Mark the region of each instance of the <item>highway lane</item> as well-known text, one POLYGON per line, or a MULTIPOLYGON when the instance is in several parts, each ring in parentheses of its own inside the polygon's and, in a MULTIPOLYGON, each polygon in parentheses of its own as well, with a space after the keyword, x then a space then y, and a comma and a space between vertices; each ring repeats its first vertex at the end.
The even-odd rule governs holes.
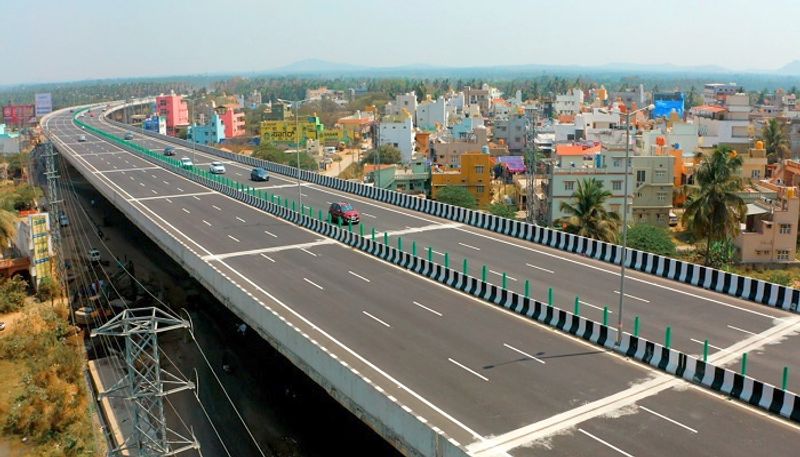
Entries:
MULTIPOLYGON (((609 320, 616 323, 619 282, 618 268, 605 263, 469 227, 453 227, 452 223, 424 214, 383 204, 314 185, 304 185, 302 189, 304 201, 316 208, 326 208, 329 202, 343 199, 354 203, 361 211, 364 226, 376 227, 379 231, 403 231, 404 244, 408 250, 415 240, 420 254, 428 246, 433 247, 434 259, 443 264, 445 252, 449 254, 451 267, 461 268, 463 259, 467 257, 472 275, 479 276, 481 265, 488 265, 488 280, 501 285, 503 272, 507 273, 508 288, 521 293, 526 279, 530 280, 534 298, 546 301, 548 288, 553 287, 555 305, 572 311, 576 297, 580 297, 582 314, 598 321, 602 320, 603 306, 609 306, 609 320), (417 227, 432 227, 436 224, 445 228, 414 233, 411 229, 417 227)), ((701 354, 705 339, 709 340, 711 352, 727 348, 752 336, 766 331, 785 319, 796 320, 800 331, 800 318, 794 314, 652 276, 633 272, 626 284, 624 326, 627 331, 633 331, 635 317, 640 316, 640 335, 655 341, 663 341, 666 327, 672 327, 672 346, 691 354, 701 354)), ((789 366, 795 371, 800 371, 800 353, 779 345, 771 347, 768 355, 773 366, 789 366)), ((294 179, 272 173, 272 182, 255 186, 295 200, 297 192, 294 179)), ((248 185, 249 167, 230 163, 228 177, 248 185)), ((168 143, 138 135, 136 141, 157 151, 168 143)), ((755 366, 752 375, 774 377, 774 372, 755 366)), ((213 156, 198 152, 202 163, 210 162, 213 156)), ((123 129, 109 127, 119 133, 123 129)))
POLYGON ((509 452, 513 457, 554 456, 570 457, 580 455, 627 457, 659 456, 668 457, 677 455, 714 457, 723 456, 785 456, 796 455, 800 432, 797 427, 785 424, 776 424, 756 413, 744 414, 733 409, 741 409, 732 404, 721 406, 724 401, 712 398, 692 388, 687 390, 672 389, 597 418, 566 428, 551 436, 539 440, 526 446, 517 447, 509 452), (685 406, 689 402, 697 408, 688 412, 685 406))
MULTIPOLYGON (((274 286, 272 282, 268 277, 261 280, 244 281, 246 287, 250 289, 254 294, 263 296, 267 299, 275 296, 271 294, 267 295, 262 292, 262 286, 269 286, 271 293, 273 287, 286 287, 290 289, 287 294, 293 298, 302 297, 297 301, 307 306, 311 306, 312 312, 332 312, 337 316, 339 321, 344 321, 344 325, 350 325, 343 330, 345 334, 340 336, 343 338, 350 338, 363 327, 369 329, 369 332, 364 333, 364 338, 369 339, 370 343, 374 343, 373 338, 383 342, 383 338, 374 336, 375 331, 375 327, 384 327, 390 329, 371 317, 363 314, 363 308, 360 316, 356 311, 355 316, 329 310, 323 305, 330 303, 325 300, 325 295, 314 299, 302 300, 306 296, 310 297, 309 290, 313 293, 315 288, 319 294, 321 291, 316 286, 327 287, 325 285, 314 282, 317 286, 305 281, 305 279, 312 279, 303 277, 303 284, 295 278, 295 282, 290 282, 288 279, 284 281, 276 281, 277 286, 274 286), (372 324, 372 326, 367 327, 367 324, 372 324)), ((312 263, 311 260, 317 261, 330 258, 336 265, 352 265, 349 263, 343 263, 339 261, 339 254, 332 255, 326 252, 330 249, 335 249, 350 253, 350 255, 364 257, 364 256, 350 252, 349 250, 338 247, 339 245, 327 245, 317 248, 308 249, 309 252, 315 253, 317 258, 305 252, 299 252, 295 250, 289 251, 282 251, 279 258, 271 257, 275 264, 280 263, 289 263, 294 256, 299 256, 299 263, 293 263, 290 267, 277 269, 276 271, 281 272, 294 271, 301 268, 309 268, 309 276, 312 271, 318 274, 335 275, 326 281, 333 282, 338 290, 344 287, 345 280, 341 279, 341 275, 347 274, 346 280, 351 282, 357 285, 350 288, 345 288, 344 292, 340 291, 336 293, 344 293, 345 298, 334 302, 338 305, 340 301, 344 303, 358 303, 362 291, 381 289, 387 281, 380 281, 380 287, 374 287, 372 282, 368 283, 366 289, 362 283, 362 288, 358 288, 359 281, 365 282, 363 279, 351 274, 352 268, 345 274, 344 270, 335 266, 321 269, 311 268, 312 263), (328 270, 334 270, 333 274, 328 270)), ((458 315, 463 314, 465 309, 480 313, 478 310, 483 310, 483 314, 477 315, 473 317, 466 316, 469 322, 476 323, 491 322, 487 316, 505 316, 499 323, 491 325, 481 325, 481 328, 476 332, 471 333, 462 331, 458 332, 462 337, 472 336, 474 334, 485 334, 485 333, 505 336, 514 333, 507 330, 510 322, 523 322, 525 327, 523 332, 526 338, 531 338, 528 333, 540 333, 531 329, 539 328, 530 322, 525 322, 498 309, 482 305, 464 306, 472 300, 447 290, 447 296, 456 296, 453 302, 448 305, 454 308, 452 312, 448 309, 438 308, 436 307, 442 303, 437 304, 429 301, 418 303, 430 309, 426 309, 416 304, 411 303, 422 316, 426 316, 429 321, 434 317, 438 317, 432 310, 440 313, 445 316, 453 314, 458 315)), ((383 305, 385 298, 381 292, 378 297, 371 300, 376 304, 382 305, 377 309, 370 308, 369 313, 376 318, 381 320, 392 326, 391 329, 399 330, 399 325, 395 321, 395 314, 389 314, 389 311, 396 313, 401 317, 405 317, 408 312, 409 305, 405 302, 405 306, 387 308, 383 305)), ((588 378, 587 381, 591 384, 602 384, 604 381, 605 369, 610 362, 602 362, 598 368, 596 363, 592 363, 589 370, 581 370, 581 373, 596 373, 596 377, 592 377, 585 374, 572 375, 568 377, 563 377, 553 373, 552 376, 557 376, 556 380, 549 383, 559 386, 567 380, 575 379, 579 383, 584 383, 584 379, 588 378)), ((460 375, 455 382, 459 386, 470 380, 480 386, 484 382, 464 367, 469 368, 480 373, 474 368, 481 368, 472 366, 454 357, 450 356, 454 360, 460 363, 463 367, 455 364, 447 360, 453 366, 446 366, 449 370, 445 371, 445 374, 460 375), (476 379, 469 379, 471 375, 476 379)), ((442 387, 442 383, 436 382, 442 374, 438 372, 445 370, 442 366, 442 357, 437 357, 432 363, 430 370, 420 371, 418 375, 415 370, 407 368, 401 371, 404 375, 415 374, 422 378, 422 382, 435 385, 435 387, 442 387)), ((398 285, 398 291, 392 294, 393 297, 408 297, 411 291, 419 289, 425 289, 424 294, 434 293, 427 289, 438 288, 442 289, 438 286, 425 285, 426 281, 423 281, 418 278, 414 278, 413 285, 408 285, 401 281, 398 285)), ((236 275, 237 280, 242 277, 242 273, 239 268, 228 268, 225 263, 229 265, 236 261, 244 261, 244 259, 252 259, 256 257, 255 255, 245 255, 228 258, 223 262, 212 261, 228 269, 228 273, 232 275, 236 275)), ((520 341, 515 345, 511 344, 517 349, 523 350, 527 348, 526 343, 534 348, 544 348, 546 352, 552 351, 551 347, 542 343, 537 335, 536 340, 524 340, 520 341)), ((506 360, 508 357, 507 353, 503 351, 497 353, 491 352, 485 355, 484 350, 471 349, 464 357, 481 356, 485 358, 492 357, 501 360, 506 360)), ((365 373, 370 369, 370 365, 360 358, 349 353, 345 353, 349 364, 354 367, 357 366, 360 372, 365 373)), ((420 400, 413 395, 409 394, 407 390, 393 385, 391 393, 395 396, 411 403, 415 400, 420 400)), ((534 392, 531 396, 526 390, 526 399, 530 401, 529 407, 532 411, 536 409, 544 396, 533 388, 534 392)), ((512 363, 508 369, 520 370, 521 369, 533 369, 538 368, 540 371, 542 367, 529 367, 534 364, 529 360, 532 357, 524 356, 525 363, 512 363)), ((389 358, 398 356, 396 348, 403 347, 400 343, 390 345, 395 351, 386 350, 378 351, 377 358, 389 358)), ((325 335, 320 336, 320 332, 306 323, 301 321, 296 324, 302 331, 315 335, 319 338, 323 338, 325 335)), ((160 216, 165 218, 169 217, 170 222, 179 218, 190 218, 184 212, 166 212, 160 216)), ((363 268, 364 271, 353 272, 368 279, 371 274, 375 274, 375 267, 370 259, 370 267, 363 268)), ((197 226, 190 224, 188 227, 180 230, 167 227, 176 236, 186 237, 185 230, 192 230, 197 226)), ((537 387, 541 385, 536 382, 536 375, 529 378, 526 377, 517 381, 521 384, 530 383, 531 386, 537 387)), ((416 334, 412 335, 405 335, 399 339, 403 345, 413 345, 416 334)), ((435 334, 428 328, 420 328, 419 321, 415 322, 417 325, 405 331, 415 331, 429 334, 435 334)), ((265 265, 258 264, 257 272, 264 272, 268 271, 266 265, 273 263, 272 261, 259 255, 265 265)), ((391 274, 392 282, 398 281, 400 277, 408 275, 408 273, 401 273, 396 268, 395 271, 386 274, 391 274)), ((469 405, 471 401, 476 401, 476 398, 463 398, 458 395, 456 399, 456 403, 469 405)), ((520 403, 519 395, 515 395, 515 392, 509 392, 505 391, 502 393, 517 403, 520 403)), ((561 357, 553 359, 569 360, 570 369, 575 369, 571 364, 580 362, 574 362, 582 357, 561 357)), ((566 338, 556 335, 556 349, 564 347, 564 349, 570 348, 570 346, 563 347, 561 340, 566 338)), ((161 198, 144 202, 134 201, 130 202, 142 205, 151 203, 148 202, 160 202, 161 198)), ((692 410, 694 407, 691 401, 684 401, 686 409, 692 410)), ((213 217, 223 219, 225 215, 212 212, 208 214, 213 217)), ((563 349, 558 355, 571 354, 575 352, 575 349, 564 351, 563 349)), ((570 341, 570 345, 574 344, 579 346, 585 350, 594 348, 589 348, 581 344, 570 341)), ((557 362, 545 359, 546 362, 545 366, 550 365, 555 366, 557 362)), ((446 326, 450 331, 457 332, 460 327, 446 326)), ((412 357, 410 366, 413 367, 413 364, 423 363, 412 357)), ((413 405, 414 411, 420 411, 425 408, 422 406, 413 405)), ((524 421, 521 417, 513 418, 509 420, 515 420, 519 423, 524 421)), ((233 206, 233 204, 241 206, 242 205, 230 199, 229 205, 233 206)), ((502 349, 510 351, 514 354, 518 353, 502 345, 502 349)), ((448 349, 460 347, 457 344, 455 345, 447 345, 448 349)), ((588 359, 598 360, 598 355, 592 355, 588 359)), ((126 188, 132 185, 123 181, 119 184, 123 184, 126 188)), ((609 359, 615 359, 614 357, 603 354, 602 357, 609 359)), ((538 353, 525 352, 530 355, 536 358, 538 353)), ((432 359, 428 357, 423 359, 427 364, 432 359)), ((374 380, 381 375, 369 375, 374 380)), ((404 379, 403 385, 407 385, 411 382, 404 379)), ((201 245, 197 244, 193 247, 200 249, 201 245)), ((481 360, 477 360, 475 365, 480 365, 481 360)), ((291 307, 300 306, 292 302, 291 307)), ((726 414, 736 414, 736 412, 726 412, 726 414)), ((432 417, 425 413, 428 420, 432 417)), ((464 433, 461 433, 459 437, 463 438, 464 433)), ((374 262, 379 265, 385 265, 378 262, 374 262)), ((487 397, 492 399, 494 394, 487 397)), ((711 443, 712 449, 716 444, 711 443)), ((336 343, 329 347, 336 347, 336 343)), ((326 282, 320 279, 319 283, 326 282)), ((545 331, 545 333, 554 333, 549 331, 545 331)), ((713 408, 718 408, 721 406, 717 405, 713 408)), ((538 370, 534 373, 541 374, 538 370)), ((199 198, 207 198, 205 195, 199 198)), ((219 222, 215 218, 213 222, 219 222)), ((292 318, 291 313, 287 317, 292 318)), ((350 347, 349 343, 344 347, 350 347)), ((457 356, 462 357, 461 352, 457 356)), ((485 368, 491 370, 496 368, 485 368)), ((426 341, 426 344, 433 344, 426 341)), ((492 372, 492 377, 496 376, 492 372)), ((490 376, 485 376, 491 380, 490 376)), ((480 398, 484 398, 487 396, 481 396, 480 398)), ((478 411, 478 413, 483 413, 483 411, 478 411)), ((457 341, 460 345, 461 340, 457 341)), ((224 248, 229 247, 226 244, 224 248)), ((353 261, 355 264, 359 261, 353 261)), ((542 365, 537 362, 536 365, 542 365)), ((552 373, 546 373, 548 376, 552 373)), ((487 367, 489 364, 482 366, 487 367)), ((465 442, 469 442, 468 438, 465 442)), ((440 389, 437 394, 442 390, 440 389)))

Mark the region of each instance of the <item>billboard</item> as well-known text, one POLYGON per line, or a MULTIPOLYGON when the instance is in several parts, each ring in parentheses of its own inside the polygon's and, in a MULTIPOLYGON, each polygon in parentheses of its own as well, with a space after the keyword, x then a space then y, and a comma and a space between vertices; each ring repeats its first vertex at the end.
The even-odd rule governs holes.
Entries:
POLYGON ((3 115, 4 123, 11 126, 21 126, 35 123, 35 108, 33 104, 28 105, 7 105, 3 107, 3 115))
POLYGON ((35 96, 35 115, 39 117, 52 112, 53 109, 51 93, 36 93, 35 96))
POLYGON ((685 102, 685 98, 683 92, 673 92, 671 93, 656 93, 653 95, 655 108, 652 113, 653 118, 664 117, 669 117, 674 110, 680 118, 684 118, 685 102))

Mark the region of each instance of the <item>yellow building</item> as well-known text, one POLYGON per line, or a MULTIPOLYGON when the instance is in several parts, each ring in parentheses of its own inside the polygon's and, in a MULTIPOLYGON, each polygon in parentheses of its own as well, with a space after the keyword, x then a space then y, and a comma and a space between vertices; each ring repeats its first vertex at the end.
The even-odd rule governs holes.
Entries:
POLYGON ((439 171, 433 170, 431 177, 431 196, 435 200, 439 191, 444 187, 449 186, 464 187, 475 197, 479 207, 484 208, 491 203, 491 177, 494 159, 486 153, 466 153, 461 156, 461 167, 455 170, 439 171))

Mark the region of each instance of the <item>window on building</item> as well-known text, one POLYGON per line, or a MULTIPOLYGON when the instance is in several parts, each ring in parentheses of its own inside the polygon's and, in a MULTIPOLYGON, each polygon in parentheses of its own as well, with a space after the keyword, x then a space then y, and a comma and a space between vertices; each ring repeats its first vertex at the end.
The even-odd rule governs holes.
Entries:
POLYGON ((665 192, 658 192, 656 196, 658 201, 666 201, 667 197, 667 193, 665 192))
POLYGON ((621 159, 619 159, 615 158, 614 160, 613 158, 613 167, 617 167, 617 168, 622 166, 622 162, 621 159))
POLYGON ((477 193, 484 193, 485 189, 485 187, 483 186, 477 186, 476 189, 477 193))
POLYGON ((666 171, 664 170, 656 170, 655 173, 655 177, 658 178, 664 178, 666 175, 666 171))
POLYGON ((636 174, 637 187, 644 183, 646 179, 646 170, 638 170, 637 169, 636 174))
POLYGON ((791 224, 780 224, 779 233, 782 234, 791 234, 791 224))
POLYGON ((621 180, 616 180, 612 181, 612 190, 616 190, 617 191, 622 190, 623 181, 621 180))
POLYGON ((751 178, 754 179, 760 179, 760 170, 752 170, 751 173, 751 178))
POLYGON ((565 181, 564 184, 564 189, 567 190, 574 190, 574 187, 575 181, 565 181))
POLYGON ((777 259, 780 260, 789 260, 789 251, 787 250, 777 250, 777 259))
POLYGON ((481 175, 483 174, 485 169, 484 166, 475 166, 475 173, 481 175))

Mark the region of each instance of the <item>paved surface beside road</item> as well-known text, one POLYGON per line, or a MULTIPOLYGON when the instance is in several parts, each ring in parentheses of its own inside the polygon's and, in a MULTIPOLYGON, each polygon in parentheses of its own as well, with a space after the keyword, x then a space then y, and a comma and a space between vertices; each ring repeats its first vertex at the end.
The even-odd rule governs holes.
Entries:
MULTIPOLYGON (((110 186, 120 193, 150 191, 152 197, 130 197, 128 203, 143 216, 160 222, 171 235, 182 240, 305 333, 322 342, 324 346, 412 410, 465 445, 501 436, 588 404, 607 401, 613 408, 616 395, 647 383, 654 372, 477 301, 331 242, 314 243, 315 235, 208 190, 200 191, 178 175, 156 173, 151 169, 125 171, 135 178, 108 178, 136 160, 130 153, 113 153, 97 139, 81 144, 73 140, 79 130, 63 115, 51 120, 51 127, 77 154, 103 154, 102 167, 79 160, 79 165, 101 185, 110 186), (249 241, 258 234, 258 243, 249 241)), ((789 429, 788 439, 799 439, 798 431, 702 392, 707 400, 704 408, 732 418, 743 415, 767 428, 789 429)), ((697 408, 695 399, 681 394, 671 404, 691 413, 697 408)), ((657 394, 657 389, 646 389, 642 399, 657 394)), ((138 169, 154 166, 148 163, 139 163, 138 169)), ((420 221, 420 228, 431 224, 427 221, 420 221)), ((665 408, 656 397, 655 404, 665 408)))
MULTIPOLYGON (((526 279, 530 281, 532 296, 546 302, 549 287, 554 289, 554 305, 572 311, 576 296, 581 301, 581 313, 597 321, 602 321, 603 307, 609 306, 609 322, 616 323, 619 283, 618 268, 606 263, 451 222, 428 215, 311 184, 306 182, 302 189, 304 204, 324 211, 332 201, 348 200, 360 211, 367 234, 373 226, 379 234, 388 231, 393 239, 401 236, 407 250, 415 240, 421 256, 429 245, 437 262, 444 263, 444 254, 448 252, 451 266, 461 268, 466 257, 471 275, 480 276, 481 265, 487 265, 488 280, 496 284, 502 284, 502 273, 506 272, 508 289, 522 293, 526 279)), ((738 350, 735 344, 748 341, 747 347, 759 350, 769 344, 769 349, 758 355, 761 363, 753 364, 748 372, 751 376, 772 381, 780 378, 783 367, 788 366, 791 372, 800 374, 800 351, 780 342, 785 336, 800 332, 800 316, 740 299, 629 270, 625 294, 624 329, 633 332, 635 316, 640 316, 640 335, 654 341, 663 342, 667 325, 672 328, 672 346, 690 354, 702 354, 704 341, 708 338, 710 352, 738 350), (777 336, 769 330, 786 323, 777 336)), ((293 179, 272 173, 270 182, 255 187, 295 200, 298 192, 293 179)), ((249 186, 249 167, 236 163, 229 163, 228 177, 249 186)), ((163 150, 166 142, 137 134, 136 142, 154 150, 163 150)), ((125 131, 96 118, 89 120, 119 134, 125 131)), ((196 152, 200 166, 215 160, 210 154, 196 152)), ((190 150, 178 149, 180 154, 190 154, 190 150)), ((729 366, 738 365, 738 359, 730 362, 729 366)))

